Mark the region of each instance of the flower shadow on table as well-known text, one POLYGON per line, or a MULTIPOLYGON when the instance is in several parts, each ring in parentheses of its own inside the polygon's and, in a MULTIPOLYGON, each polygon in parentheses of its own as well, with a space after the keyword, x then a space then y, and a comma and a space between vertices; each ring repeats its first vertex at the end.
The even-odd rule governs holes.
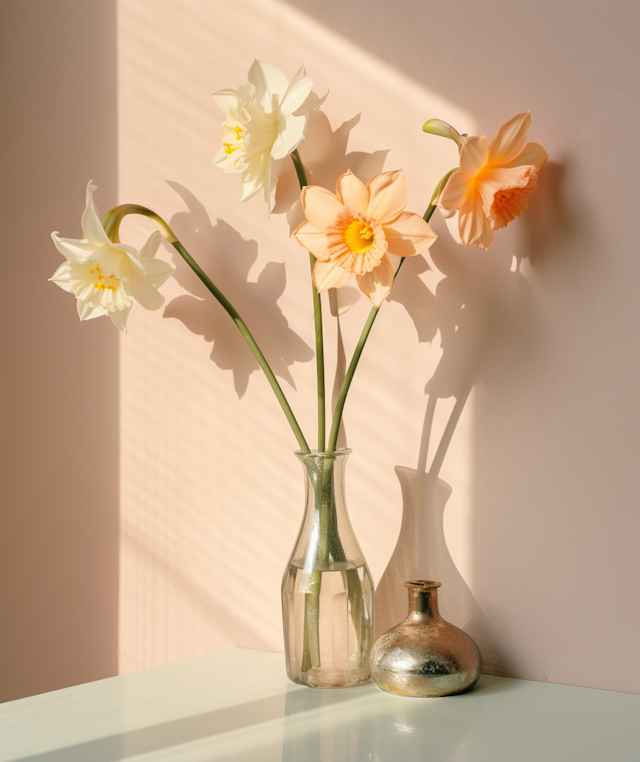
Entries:
MULTIPOLYGON (((449 551, 444 530, 445 509, 452 493, 451 487, 439 478, 440 470, 465 404, 473 387, 478 383, 493 384, 494 369, 506 363, 526 366, 532 359, 538 339, 530 287, 520 268, 523 258, 530 256, 533 267, 548 247, 541 234, 531 235, 542 215, 557 237, 565 235, 570 228, 568 217, 560 201, 562 167, 551 165, 545 182, 531 207, 530 225, 524 228, 524 243, 517 252, 496 243, 487 252, 457 245, 448 234, 444 220, 438 215, 432 221, 440 237, 430 252, 435 267, 444 274, 433 294, 417 276, 429 267, 422 258, 407 260, 389 299, 405 306, 415 326, 419 342, 432 342, 439 333, 442 352, 440 362, 425 388, 427 402, 416 468, 396 467, 403 499, 401 527, 396 547, 376 591, 377 636, 406 617, 407 597, 403 582, 423 577, 442 581, 441 608, 444 618, 468 632, 477 642, 482 652, 485 672, 510 676, 514 673, 510 658, 500 641, 500 636, 458 569, 449 551), (439 401, 451 398, 456 400, 439 442, 434 443, 434 422, 439 401), (487 378, 487 368, 491 368, 491 378, 487 378)), ((539 664, 540 679, 547 679, 539 664)))
MULTIPOLYGON (((258 256, 257 242, 245 239, 225 221, 219 220, 213 225, 203 205, 185 187, 170 181, 170 186, 180 195, 189 210, 173 215, 170 225, 181 230, 189 249, 200 265, 238 310, 266 356, 275 374, 296 388, 289 369, 295 362, 309 362, 313 357, 313 351, 289 325, 277 303, 286 286, 285 264, 273 262, 266 264, 256 281, 249 280, 249 273, 258 256)), ((177 318, 192 332, 213 343, 211 358, 221 369, 233 371, 235 389, 240 399, 246 391, 251 374, 259 369, 258 364, 224 310, 180 257, 174 255, 176 281, 191 294, 174 298, 165 308, 164 318, 177 318)))

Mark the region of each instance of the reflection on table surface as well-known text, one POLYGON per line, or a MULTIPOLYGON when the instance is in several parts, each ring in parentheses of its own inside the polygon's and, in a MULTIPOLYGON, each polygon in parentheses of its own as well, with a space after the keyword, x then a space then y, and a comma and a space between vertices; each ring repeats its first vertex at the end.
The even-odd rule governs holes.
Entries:
POLYGON ((640 696, 486 676, 468 693, 457 696, 424 699, 392 696, 369 684, 350 689, 314 690, 293 684, 286 678, 282 654, 235 649, 0 705, 0 762, 217 762, 408 762, 430 760, 437 762, 598 762, 636 762, 640 757, 640 743, 635 729, 640 712, 640 696))

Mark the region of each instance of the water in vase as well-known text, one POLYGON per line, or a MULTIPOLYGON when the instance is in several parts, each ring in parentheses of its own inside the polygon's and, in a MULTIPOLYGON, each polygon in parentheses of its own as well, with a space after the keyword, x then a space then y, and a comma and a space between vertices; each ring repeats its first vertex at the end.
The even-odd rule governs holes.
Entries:
POLYGON ((373 596, 373 583, 366 564, 357 566, 348 562, 331 562, 322 570, 307 570, 300 559, 294 559, 286 571, 283 582, 283 616, 287 670, 290 678, 296 682, 313 687, 353 686, 369 680, 369 655, 372 644, 373 596))

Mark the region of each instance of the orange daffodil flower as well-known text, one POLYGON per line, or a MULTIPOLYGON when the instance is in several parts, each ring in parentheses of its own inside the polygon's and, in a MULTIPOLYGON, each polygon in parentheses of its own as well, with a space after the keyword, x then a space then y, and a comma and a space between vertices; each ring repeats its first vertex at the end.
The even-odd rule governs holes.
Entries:
POLYGON ((503 124, 495 138, 489 144, 487 136, 461 136, 460 169, 452 174, 436 202, 439 207, 446 212, 458 212, 458 228, 461 241, 467 247, 474 243, 481 249, 487 249, 494 239, 494 231, 502 228, 526 211, 528 196, 535 190, 539 173, 546 162, 548 154, 538 143, 526 143, 531 123, 530 112, 518 114, 503 124))
POLYGON ((313 271, 313 281, 318 291, 342 287, 354 272, 359 289, 376 305, 380 306, 390 292, 394 278, 394 270, 388 255, 407 257, 421 253, 431 246, 437 237, 419 214, 404 211, 408 198, 407 182, 402 170, 378 174, 365 186, 350 170, 338 179, 335 195, 321 186, 306 186, 301 193, 302 209, 307 219, 294 232, 295 239, 317 259, 313 271))

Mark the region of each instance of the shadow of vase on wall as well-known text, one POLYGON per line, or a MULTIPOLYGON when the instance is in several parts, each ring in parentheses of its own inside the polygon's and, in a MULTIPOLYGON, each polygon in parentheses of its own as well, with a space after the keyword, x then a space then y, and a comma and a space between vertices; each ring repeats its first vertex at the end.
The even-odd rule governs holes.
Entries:
POLYGON ((482 653, 484 672, 491 674, 510 674, 509 666, 498 655, 492 641, 488 619, 456 565, 448 549, 444 531, 444 513, 453 490, 446 482, 427 473, 398 465, 395 469, 401 486, 403 505, 402 521, 398 540, 389 562, 376 589, 376 639, 407 616, 407 604, 405 582, 414 579, 438 579, 446 592, 441 607, 443 618, 468 633, 476 642, 482 653))

